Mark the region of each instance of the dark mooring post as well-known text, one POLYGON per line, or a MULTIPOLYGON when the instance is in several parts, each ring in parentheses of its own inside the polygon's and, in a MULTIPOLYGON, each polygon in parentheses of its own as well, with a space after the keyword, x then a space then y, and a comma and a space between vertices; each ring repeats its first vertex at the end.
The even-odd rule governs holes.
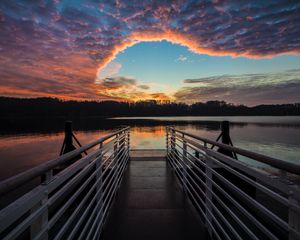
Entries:
POLYGON ((61 155, 67 153, 76 149, 74 145, 73 144, 73 140, 72 125, 72 121, 66 121, 65 124, 65 136, 62 148, 60 154, 61 155))
POLYGON ((229 145, 230 143, 230 138, 229 125, 229 121, 224 121, 221 123, 222 139, 222 143, 225 144, 229 145))
POLYGON ((70 149, 74 148, 73 144, 72 131, 72 122, 70 121, 66 121, 65 124, 65 152, 69 152, 70 150, 70 149))
MULTIPOLYGON (((231 142, 230 134, 229 121, 223 121, 221 124, 221 135, 220 133, 222 143, 228 145, 232 145, 232 140, 231 142)), ((218 152, 219 152, 223 154, 231 157, 236 158, 236 155, 232 152, 231 151, 220 148, 219 147, 218 152)))

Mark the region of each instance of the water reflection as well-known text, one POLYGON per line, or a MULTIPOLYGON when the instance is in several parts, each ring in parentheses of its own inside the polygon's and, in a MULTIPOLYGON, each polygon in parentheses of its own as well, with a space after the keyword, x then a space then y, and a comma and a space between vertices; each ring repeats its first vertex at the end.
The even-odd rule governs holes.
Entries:
MULTIPOLYGON (((165 127, 168 125, 173 125, 178 128, 200 136, 211 139, 216 139, 219 134, 220 128, 220 122, 216 121, 216 118, 206 119, 203 121, 190 121, 182 118, 177 123, 174 119, 164 120, 155 118, 146 120, 132 119, 122 119, 106 122, 93 120, 89 126, 89 119, 82 125, 75 125, 79 123, 74 120, 75 128, 75 134, 82 144, 88 143, 109 133, 122 124, 131 126, 131 147, 142 149, 161 149, 165 148, 165 127)), ((231 137, 235 146, 247 149, 281 159, 299 164, 300 152, 300 144, 299 140, 300 130, 300 117, 294 117, 288 125, 288 118, 276 122, 271 116, 269 125, 265 117, 259 122, 259 117, 254 117, 256 121, 248 117, 247 121, 252 123, 235 122, 230 125, 231 137), (294 119, 298 118, 298 122, 294 119)), ((59 154, 64 135, 62 129, 57 129, 56 123, 54 130, 47 133, 39 133, 38 128, 30 134, 18 134, 11 132, 7 129, 5 134, 0 135, 0 180, 8 177, 37 165, 50 159, 56 158, 59 154)), ((63 120, 60 125, 63 126, 63 120)))

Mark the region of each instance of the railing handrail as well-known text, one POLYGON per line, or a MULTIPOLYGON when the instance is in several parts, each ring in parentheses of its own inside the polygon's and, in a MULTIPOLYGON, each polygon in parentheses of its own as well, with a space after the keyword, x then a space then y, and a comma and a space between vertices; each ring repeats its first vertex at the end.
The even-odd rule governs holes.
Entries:
POLYGON ((219 147, 223 149, 231 151, 244 156, 269 165, 276 168, 295 174, 300 175, 300 165, 288 162, 268 156, 259 153, 255 153, 248 150, 243 149, 224 144, 205 138, 183 131, 176 129, 173 127, 168 127, 168 128, 177 132, 193 138, 202 141, 202 142, 211 144, 219 147))
MULTIPOLYGON (((210 148, 208 144, 212 144, 225 148, 230 151, 236 151, 241 154, 249 156, 252 159, 265 160, 266 156, 254 153, 237 148, 224 145, 208 139, 202 138, 186 132, 170 127, 167 130, 166 142, 167 148, 167 159, 184 191, 199 215, 205 222, 209 234, 212 239, 261 239, 300 239, 300 232, 299 223, 300 219, 299 192, 299 185, 290 181, 286 171, 280 170, 279 177, 260 171, 255 170, 247 164, 210 148)), ((285 166, 285 170, 292 172, 298 172, 289 169, 285 166)), ((276 163, 276 167, 283 168, 276 163)))
POLYGON ((6 193, 11 191, 17 187, 29 181, 58 166, 63 164, 82 153, 87 150, 88 150, 97 145, 113 137, 121 132, 125 131, 129 129, 129 127, 125 127, 121 129, 112 133, 92 142, 72 151, 57 158, 48 161, 16 175, 6 179, 0 182, 0 196, 6 193))

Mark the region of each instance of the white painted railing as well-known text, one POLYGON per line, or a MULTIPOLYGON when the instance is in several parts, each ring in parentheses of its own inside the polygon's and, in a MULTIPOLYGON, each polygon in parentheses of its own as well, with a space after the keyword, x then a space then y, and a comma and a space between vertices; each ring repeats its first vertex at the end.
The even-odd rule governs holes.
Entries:
POLYGON ((44 175, 42 183, 25 194, 0 211, 0 239, 98 239, 109 209, 118 187, 129 158, 129 149, 130 141, 129 128, 126 127, 107 136, 82 147, 53 160, 4 181, 0 183, 0 194, 3 196, 8 192, 38 176, 44 175), (74 159, 87 150, 90 150, 88 155, 74 161, 74 159), (52 174, 63 164, 64 168, 56 174, 52 174))
POLYGON ((298 185, 290 182, 287 177, 290 173, 299 178, 300 174, 300 165, 289 163, 246 150, 226 145, 168 127, 167 132, 167 159, 181 183, 184 190, 202 219, 206 224, 212 239, 273 239, 300 239, 300 190, 298 185), (235 153, 239 156, 243 156, 269 165, 282 174, 276 176, 251 167, 245 163, 222 154, 215 150, 211 149, 213 145, 235 153))

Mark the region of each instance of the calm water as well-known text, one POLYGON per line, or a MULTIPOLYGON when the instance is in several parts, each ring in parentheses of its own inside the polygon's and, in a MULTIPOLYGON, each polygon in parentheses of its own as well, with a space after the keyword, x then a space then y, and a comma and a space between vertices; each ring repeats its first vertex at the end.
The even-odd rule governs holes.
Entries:
MULTIPOLYGON (((122 124, 131 125, 131 144, 132 148, 146 149, 161 149, 165 148, 165 126, 171 125, 200 136, 215 140, 218 136, 220 132, 220 122, 224 120, 228 120, 232 123, 230 127, 232 140, 234 145, 240 147, 288 161, 300 164, 300 117, 149 117, 145 118, 120 118, 102 122, 88 119, 82 120, 74 132, 82 144, 89 142, 113 131, 113 129, 122 124)), ((49 121, 46 132, 37 130, 34 125, 31 133, 28 125, 23 125, 19 129, 15 126, 11 127, 13 131, 2 131, 0 137, 0 180, 30 168, 48 160, 58 156, 64 136, 62 129, 57 129, 55 121, 49 121), (50 128, 53 123, 53 129, 50 128), (22 132, 17 134, 14 132, 22 132)), ((63 120, 58 123, 63 127, 63 120)))

